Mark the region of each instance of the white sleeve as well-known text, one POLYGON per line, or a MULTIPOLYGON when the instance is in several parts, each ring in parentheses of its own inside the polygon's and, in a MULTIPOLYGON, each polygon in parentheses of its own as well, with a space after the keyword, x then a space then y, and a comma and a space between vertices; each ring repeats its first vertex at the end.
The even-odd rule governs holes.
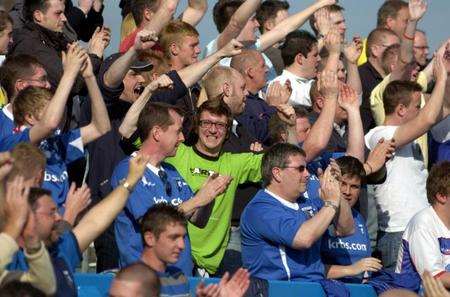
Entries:
POLYGON ((418 273, 422 275, 425 270, 429 271, 433 276, 438 274, 445 270, 445 264, 443 263, 442 254, 441 254, 438 240, 427 230, 421 228, 413 231, 408 238, 410 255, 411 255, 411 259, 418 273))
POLYGON ((365 136, 365 141, 367 148, 371 150, 377 145, 379 140, 382 138, 386 139, 384 140, 389 140, 393 138, 398 126, 385 126, 381 127, 379 126, 369 131, 365 136))
POLYGON ((217 38, 208 43, 206 47, 203 52, 202 57, 203 58, 205 58, 213 53, 215 53, 217 50, 217 40, 218 40, 217 38))

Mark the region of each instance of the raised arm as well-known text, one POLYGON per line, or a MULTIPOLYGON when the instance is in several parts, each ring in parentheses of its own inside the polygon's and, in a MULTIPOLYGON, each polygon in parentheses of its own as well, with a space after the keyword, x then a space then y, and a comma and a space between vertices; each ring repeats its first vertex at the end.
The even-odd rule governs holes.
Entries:
POLYGON ((145 50, 150 49, 154 45, 157 40, 157 35, 154 31, 144 30, 146 29, 140 31, 137 35, 133 46, 125 53, 114 62, 105 73, 103 79, 106 86, 110 88, 114 88, 119 86, 122 82, 129 69, 133 62, 137 60, 139 52, 145 50))
POLYGON ((332 133, 333 125, 337 105, 338 91, 339 93, 337 76, 336 72, 330 71, 323 71, 320 76, 317 82, 319 91, 322 94, 324 103, 323 107, 316 122, 313 124, 309 133, 303 144, 303 148, 306 154, 306 161, 309 162, 318 156, 327 146, 332 133))
POLYGON ((443 56, 437 56, 435 61, 434 70, 436 81, 434 89, 429 100, 416 117, 402 125, 397 129, 394 135, 395 142, 397 147, 401 147, 417 138, 427 132, 442 116, 442 108, 444 100, 444 94, 446 86, 447 76, 448 75, 444 65, 443 56))
POLYGON ((347 112, 348 132, 348 142, 346 154, 352 156, 356 158, 362 163, 364 163, 364 150, 365 146, 364 139, 364 134, 360 112, 359 103, 358 97, 356 93, 350 86, 346 85, 341 85, 340 92, 338 100, 339 105, 347 112))
POLYGON ((237 37, 245 26, 247 22, 250 18, 256 11, 259 7, 261 3, 261 0, 246 0, 236 11, 232 16, 228 24, 224 30, 219 34, 217 41, 217 48, 219 49, 226 45, 233 39, 237 37))
POLYGON ((344 49, 343 51, 346 63, 347 79, 346 83, 354 90, 358 96, 362 96, 362 86, 357 63, 359 57, 360 57, 363 47, 362 41, 361 41, 360 37, 354 37, 352 42, 344 45, 344 49))
POLYGON ((147 103, 150 99, 154 91, 160 88, 169 88, 173 86, 173 82, 168 76, 164 74, 157 79, 153 81, 148 85, 145 88, 143 92, 139 97, 132 105, 129 109, 124 118, 119 128, 119 132, 124 138, 128 139, 136 131, 137 127, 136 127, 139 116, 142 111, 147 103))
POLYGON ((138 155, 130 160, 129 172, 124 184, 128 184, 127 188, 121 185, 115 188, 109 195, 96 205, 83 217, 79 223, 73 230, 81 251, 82 252, 88 247, 91 242, 97 238, 100 234, 104 232, 126 205, 130 192, 141 178, 148 162, 148 156, 138 155))
POLYGON ((233 39, 227 44, 227 45, 219 49, 219 50, 200 61, 193 64, 178 71, 179 76, 185 85, 189 88, 200 80, 206 72, 210 70, 217 62, 226 57, 231 57, 240 54, 243 47, 241 43, 233 39))
POLYGON ((165 1, 160 1, 160 5, 158 9, 150 21, 145 27, 147 30, 155 32, 158 35, 161 31, 173 17, 174 14, 178 5, 179 0, 163 0, 165 1))
POLYGON ((59 125, 63 116, 68 98, 73 85, 82 66, 88 57, 84 49, 83 49, 74 43, 69 45, 67 52, 62 55, 64 72, 56 90, 42 117, 30 130, 30 142, 37 145, 42 140, 50 135, 59 125))
POLYGON ((263 51, 284 39, 290 32, 296 30, 304 24, 316 11, 325 6, 334 4, 337 2, 334 0, 321 0, 315 2, 304 10, 297 13, 287 18, 278 24, 271 30, 263 34, 260 38, 260 45, 261 43, 260 51, 263 51))
POLYGON ((195 27, 201 20, 205 14, 207 10, 208 6, 207 0, 188 0, 188 6, 184 12, 183 12, 181 17, 182 21, 188 23, 193 26, 195 27))
POLYGON ((82 69, 82 75, 85 81, 88 91, 90 99, 92 116, 91 117, 91 121, 88 125, 81 128, 80 133, 84 145, 95 140, 110 131, 111 127, 109 118, 108 113, 95 76, 93 72, 92 65, 89 58, 87 59, 82 69))

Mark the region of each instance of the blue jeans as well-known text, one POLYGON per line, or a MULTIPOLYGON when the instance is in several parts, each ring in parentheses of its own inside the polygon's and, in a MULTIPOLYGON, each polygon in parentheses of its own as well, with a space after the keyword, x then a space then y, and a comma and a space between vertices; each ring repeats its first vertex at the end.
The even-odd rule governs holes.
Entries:
POLYGON ((390 270, 394 270, 397 262, 398 252, 401 245, 403 232, 388 232, 378 231, 377 240, 377 250, 380 255, 382 261, 383 267, 390 270))

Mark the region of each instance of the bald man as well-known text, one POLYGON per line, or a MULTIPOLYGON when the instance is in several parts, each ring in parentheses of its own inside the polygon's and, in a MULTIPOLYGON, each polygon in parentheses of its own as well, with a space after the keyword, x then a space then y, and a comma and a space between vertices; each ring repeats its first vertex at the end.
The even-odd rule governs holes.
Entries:
POLYGON ((155 297, 159 296, 160 288, 160 282, 156 272, 147 265, 141 262, 138 262, 123 269, 118 273, 111 286, 109 296, 112 297, 125 297, 129 296, 140 297, 155 297))
POLYGON ((421 69, 427 66, 428 62, 429 47, 427 38, 425 32, 421 30, 416 30, 414 37, 413 50, 415 61, 420 65, 421 69))

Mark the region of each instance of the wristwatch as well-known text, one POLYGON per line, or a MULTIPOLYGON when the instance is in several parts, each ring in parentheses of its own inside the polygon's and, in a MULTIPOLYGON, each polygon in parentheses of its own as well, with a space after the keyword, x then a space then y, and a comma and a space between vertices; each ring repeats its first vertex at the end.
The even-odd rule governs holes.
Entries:
POLYGON ((120 183, 130 194, 133 190, 133 188, 130 183, 125 180, 124 180, 120 183))
POLYGON ((324 203, 324 207, 330 207, 334 209, 336 213, 337 213, 339 209, 339 205, 337 205, 334 203, 330 201, 325 201, 324 203))

